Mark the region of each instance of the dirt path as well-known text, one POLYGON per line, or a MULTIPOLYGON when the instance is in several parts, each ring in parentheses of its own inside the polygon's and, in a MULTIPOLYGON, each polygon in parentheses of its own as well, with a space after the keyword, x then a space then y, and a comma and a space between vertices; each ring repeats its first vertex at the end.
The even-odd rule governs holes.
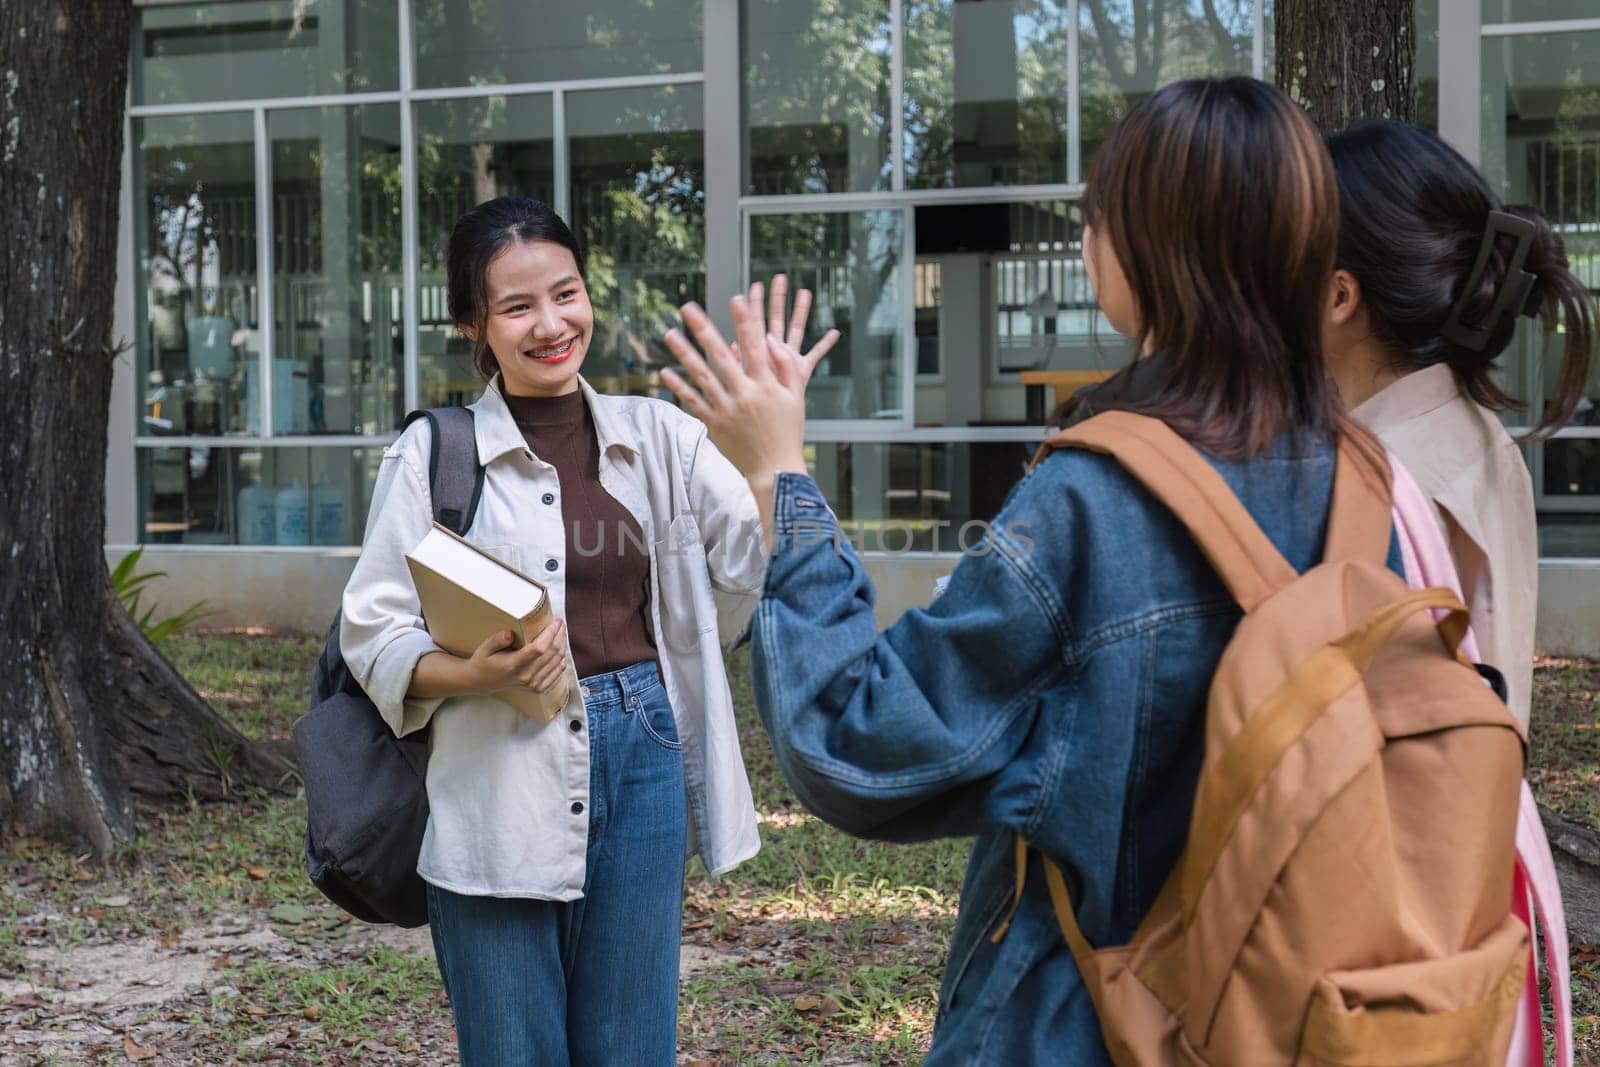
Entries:
MULTIPOLYGON (((43 913, 18 917, 12 927, 21 945, 23 976, 0 980, 0 1067, 57 1063, 88 1064, 360 1063, 455 1064, 455 1041, 440 993, 423 1010, 401 1013, 375 1032, 336 1040, 294 996, 263 997, 260 989, 242 988, 230 978, 258 963, 291 975, 297 969, 309 976, 338 969, 341 963, 370 960, 376 950, 387 949, 432 966, 433 948, 426 929, 408 930, 340 922, 329 930, 312 923, 289 926, 251 916, 224 916, 173 937, 97 938, 61 949, 48 942, 43 932, 64 916, 43 913)), ((682 967, 686 979, 736 958, 738 954, 687 943, 682 967)))

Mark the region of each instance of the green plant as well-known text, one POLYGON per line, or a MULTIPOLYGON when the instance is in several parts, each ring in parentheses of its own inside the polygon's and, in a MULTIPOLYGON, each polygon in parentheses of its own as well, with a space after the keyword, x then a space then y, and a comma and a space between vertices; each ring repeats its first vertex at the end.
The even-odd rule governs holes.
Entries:
POLYGON ((193 623, 216 613, 205 606, 205 601, 194 603, 176 614, 158 621, 153 618, 157 607, 153 605, 140 611, 142 594, 146 585, 155 579, 166 576, 164 571, 136 572, 144 548, 142 544, 126 555, 111 573, 112 590, 148 640, 154 643, 164 640, 193 623))
POLYGON ((202 753, 206 761, 216 772, 221 780, 224 796, 231 795, 231 778, 230 771, 235 755, 235 749, 232 743, 213 732, 208 731, 202 753))

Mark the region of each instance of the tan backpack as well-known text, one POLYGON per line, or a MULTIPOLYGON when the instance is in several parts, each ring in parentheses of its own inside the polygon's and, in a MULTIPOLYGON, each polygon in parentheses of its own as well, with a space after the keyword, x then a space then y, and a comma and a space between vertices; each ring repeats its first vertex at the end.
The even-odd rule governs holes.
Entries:
MULTIPOLYGON (((1043 862, 1057 917, 1095 1005, 1112 1058, 1118 1065, 1503 1065, 1528 964, 1529 931, 1510 911, 1523 740, 1515 719, 1456 650, 1467 624, 1466 608, 1447 590, 1412 591, 1385 564, 1391 537, 1389 468, 1384 451, 1366 431, 1348 425, 1341 434, 1325 559, 1298 576, 1207 462, 1163 423, 1128 413, 1111 411, 1054 436, 1043 448, 1080 448, 1111 455, 1183 522, 1245 612, 1213 676, 1207 708, 1205 753, 1185 852, 1130 944, 1095 949, 1078 929, 1064 876, 1048 858, 1043 862)), ((1017 897, 1021 896, 1028 847, 1017 839, 1017 897)))

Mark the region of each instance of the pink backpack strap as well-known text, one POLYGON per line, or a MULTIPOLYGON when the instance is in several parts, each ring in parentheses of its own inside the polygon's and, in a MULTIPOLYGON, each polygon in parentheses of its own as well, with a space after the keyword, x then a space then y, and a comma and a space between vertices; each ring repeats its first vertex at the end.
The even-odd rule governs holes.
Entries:
MULTIPOLYGON (((1529 954, 1524 987, 1517 1004, 1512 1036, 1505 1067, 1544 1067, 1544 1053, 1541 1008, 1538 992, 1538 980, 1537 945, 1529 954)), ((1519 857, 1515 865, 1512 900, 1512 911, 1531 932, 1535 929, 1532 901, 1524 866, 1519 857)))
MULTIPOLYGON (((1430 499, 1391 451, 1393 519, 1408 585, 1416 589, 1439 587, 1447 588, 1461 597, 1462 589, 1438 515, 1430 499)), ((1480 658, 1475 639, 1470 630, 1460 646, 1465 654, 1476 663, 1480 658)))
MULTIPOLYGON (((1523 781, 1516 833, 1517 863, 1512 908, 1533 932, 1535 914, 1543 934, 1556 1026, 1557 1060, 1560 1067, 1573 1067, 1570 962, 1563 907, 1551 852, 1529 785, 1523 781)), ((1444 587, 1461 594, 1459 580, 1442 527, 1431 501, 1392 452, 1389 456, 1393 479, 1393 518, 1408 585, 1414 588, 1444 587)), ((1545 1063, 1535 952, 1530 954, 1529 973, 1520 1003, 1507 1067, 1531 1067, 1545 1063)), ((1461 647, 1469 658, 1479 659, 1477 644, 1470 630, 1461 647)))
MULTIPOLYGON (((1556 1033, 1557 1061, 1562 1067, 1573 1067, 1570 953, 1560 890, 1552 854, 1530 786, 1524 780, 1516 834, 1519 874, 1525 883, 1543 935, 1546 969, 1549 975, 1556 1033)), ((1537 1011, 1536 980, 1532 987, 1537 1011)))

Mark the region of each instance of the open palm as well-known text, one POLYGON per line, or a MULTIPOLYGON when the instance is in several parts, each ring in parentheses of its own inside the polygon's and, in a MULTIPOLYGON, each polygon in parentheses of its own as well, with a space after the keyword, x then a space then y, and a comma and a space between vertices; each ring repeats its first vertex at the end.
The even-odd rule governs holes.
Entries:
POLYGON ((794 346, 803 335, 810 294, 802 291, 785 331, 786 278, 775 277, 771 301, 759 282, 730 302, 737 341, 729 345, 700 306, 686 303, 681 310, 683 321, 694 342, 675 329, 666 334, 666 344, 681 362, 682 372, 663 371, 663 381, 689 411, 706 423, 713 441, 759 490, 784 469, 804 473, 805 388, 817 363, 839 338, 832 330, 808 352, 801 355, 794 346))

